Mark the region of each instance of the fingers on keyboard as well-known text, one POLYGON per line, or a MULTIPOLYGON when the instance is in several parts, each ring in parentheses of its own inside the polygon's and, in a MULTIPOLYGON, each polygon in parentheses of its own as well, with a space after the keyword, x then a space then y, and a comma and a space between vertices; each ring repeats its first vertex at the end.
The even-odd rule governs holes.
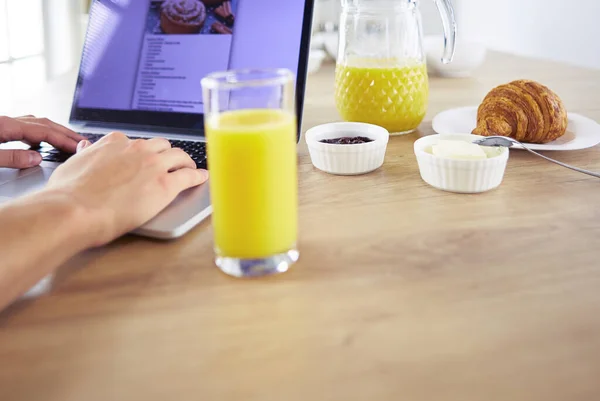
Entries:
MULTIPOLYGON (((207 165, 206 144, 203 142, 199 142, 179 140, 170 140, 171 146, 175 148, 180 148, 190 155, 196 164, 198 169, 199 168, 207 169, 207 165)), ((71 155, 58 150, 43 142, 40 146, 39 150, 42 156, 43 160, 55 162, 65 162, 71 155)), ((79 133, 93 143, 96 142, 104 136, 103 134, 87 133, 79 133)), ((140 137, 129 136, 130 139, 140 139, 140 137)))

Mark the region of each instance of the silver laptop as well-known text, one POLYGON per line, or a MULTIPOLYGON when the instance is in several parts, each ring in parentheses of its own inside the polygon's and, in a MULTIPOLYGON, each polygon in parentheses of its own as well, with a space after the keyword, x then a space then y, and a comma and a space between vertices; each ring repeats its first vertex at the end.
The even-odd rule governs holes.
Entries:
MULTIPOLYGON (((203 126, 203 103, 200 80, 210 72, 231 69, 266 68, 287 68, 297 74, 296 91, 299 139, 314 0, 228 0, 223 8, 223 2, 196 0, 184 2, 176 7, 169 1, 149 1, 95 0, 92 5, 68 127, 95 141, 111 131, 119 130, 131 137, 164 137, 189 153, 199 168, 207 168, 203 126)), ((183 192, 155 218, 136 230, 134 234, 163 239, 178 238, 210 215, 211 207, 207 183, 183 192)), ((70 157, 44 143, 40 150, 44 160, 39 167, 17 171, 0 168, 0 203, 43 187, 55 168, 70 157)))

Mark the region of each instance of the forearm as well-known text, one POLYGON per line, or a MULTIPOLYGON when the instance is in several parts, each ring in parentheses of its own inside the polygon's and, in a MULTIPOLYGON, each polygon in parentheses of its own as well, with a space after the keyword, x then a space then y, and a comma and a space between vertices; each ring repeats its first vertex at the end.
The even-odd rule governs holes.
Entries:
POLYGON ((44 277, 70 258, 90 246, 90 233, 86 233, 87 226, 85 213, 81 208, 75 207, 67 195, 59 192, 43 191, 10 203, 0 206, 0 310, 2 309, 44 277))

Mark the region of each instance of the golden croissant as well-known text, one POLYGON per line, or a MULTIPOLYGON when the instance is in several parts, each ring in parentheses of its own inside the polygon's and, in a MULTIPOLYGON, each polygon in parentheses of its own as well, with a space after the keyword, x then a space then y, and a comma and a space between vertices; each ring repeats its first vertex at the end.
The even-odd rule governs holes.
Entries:
POLYGON ((521 142, 530 143, 545 143, 553 141, 565 134, 568 122, 567 114, 563 102, 555 93, 545 86, 533 81, 525 80, 518 80, 497 87, 489 92, 478 109, 477 118, 477 126, 472 133, 477 135, 488 136, 500 135, 513 138, 521 142))

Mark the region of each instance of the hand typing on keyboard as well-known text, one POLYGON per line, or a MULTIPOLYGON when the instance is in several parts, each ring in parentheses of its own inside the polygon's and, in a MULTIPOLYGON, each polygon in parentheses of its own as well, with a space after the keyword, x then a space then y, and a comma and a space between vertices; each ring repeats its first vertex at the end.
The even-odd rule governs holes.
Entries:
MULTIPOLYGON (((207 169, 207 158, 205 142, 178 140, 169 140, 173 148, 179 148, 185 151, 192 159, 196 164, 197 168, 207 169)), ((44 161, 57 162, 63 162, 70 158, 72 154, 58 150, 48 144, 42 143, 39 151, 42 156, 44 161)), ((92 143, 93 143, 105 136, 103 134, 85 133, 79 133, 87 140, 92 143)), ((139 137, 129 136, 129 139, 145 139, 139 137)))
MULTIPOLYGON (((43 141, 55 147, 57 152, 61 151, 71 154, 75 152, 78 143, 86 138, 65 127, 44 118, 38 118, 31 116, 27 116, 15 118, 0 116, 0 143, 4 143, 14 141, 22 141, 30 145, 32 149, 37 149, 43 141)), ((42 155, 38 152, 34 150, 6 150, 0 149, 0 167, 17 168, 27 168, 36 166, 40 164, 42 160, 42 155)))
POLYGON ((93 144, 88 141, 80 141, 78 153, 54 170, 45 189, 0 204, 0 271, 0 310, 42 278, 73 256, 86 249, 102 245, 142 225, 160 212, 182 191, 205 182, 208 177, 208 171, 197 169, 194 161, 181 149, 175 148, 165 139, 132 140, 120 133, 113 133, 103 137, 93 144))
POLYGON ((206 170, 197 169, 194 161, 183 150, 171 147, 170 142, 163 138, 141 139, 133 140, 121 133, 111 133, 92 144, 88 141, 80 142, 77 154, 55 170, 45 190, 66 193, 71 197, 73 204, 85 210, 89 225, 94 228, 90 246, 99 246, 142 225, 167 206, 182 191, 207 181, 208 175, 206 170))

